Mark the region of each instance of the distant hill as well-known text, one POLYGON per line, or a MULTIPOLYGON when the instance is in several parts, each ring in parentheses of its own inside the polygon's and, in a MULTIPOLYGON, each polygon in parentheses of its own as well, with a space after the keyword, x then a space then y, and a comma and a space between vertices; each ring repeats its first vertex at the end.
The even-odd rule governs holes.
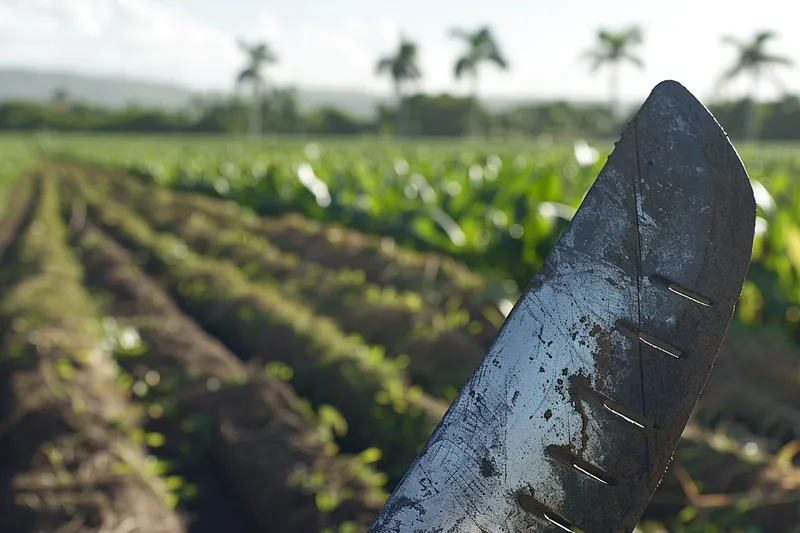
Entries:
POLYGON ((64 72, 40 71, 17 69, 0 69, 0 101, 17 100, 31 100, 39 102, 50 101, 56 89, 65 89, 72 99, 102 106, 116 108, 123 107, 130 103, 135 103, 143 106, 173 109, 187 106, 192 96, 192 91, 181 87, 112 77, 96 77, 64 72))
MULTIPOLYGON (((176 85, 115 77, 105 77, 55 71, 41 71, 16 68, 0 68, 0 101, 19 100, 50 102, 56 89, 66 89, 71 99, 105 107, 118 108, 131 104, 162 109, 177 109, 189 106, 194 96, 201 96, 200 92, 176 85)), ((388 101, 388 96, 350 89, 330 89, 298 88, 298 105, 304 111, 327 106, 334 107, 361 117, 371 116, 378 104, 388 101)), ((522 104, 533 103, 533 99, 515 98, 490 98, 485 99, 484 104, 492 111, 502 111, 522 104)))
MULTIPOLYGON (((165 109, 177 109, 189 106, 194 96, 201 96, 200 92, 176 85, 115 77, 105 77, 55 71, 41 71, 13 68, 0 68, 0 101, 19 100, 49 102, 57 89, 66 89, 71 99, 105 107, 119 108, 130 104, 165 109)), ((356 90, 299 89, 298 94, 300 107, 304 110, 333 106, 361 116, 370 115, 383 97, 356 90)))

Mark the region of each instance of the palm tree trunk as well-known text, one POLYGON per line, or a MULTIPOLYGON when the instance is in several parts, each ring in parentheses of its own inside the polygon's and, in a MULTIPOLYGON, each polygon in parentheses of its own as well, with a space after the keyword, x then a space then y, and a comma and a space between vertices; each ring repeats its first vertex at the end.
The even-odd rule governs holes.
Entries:
POLYGON ((609 80, 609 94, 610 102, 609 102, 612 121, 612 127, 615 132, 618 128, 621 119, 620 100, 621 100, 620 91, 620 66, 619 62, 614 62, 610 65, 609 80))
POLYGON ((395 80, 394 85, 394 89, 396 104, 395 129, 395 137, 406 136, 406 122, 405 124, 406 103, 399 80, 395 80))
POLYGON ((253 98, 251 116, 251 125, 250 132, 251 136, 260 136, 262 127, 262 103, 261 84, 260 80, 257 79, 253 81, 253 98))
POLYGON ((410 100, 409 96, 404 94, 402 97, 402 130, 405 137, 410 137, 411 133, 410 122, 410 117, 411 109, 410 100))
POLYGON ((478 93, 479 77, 477 67, 477 65, 472 73, 471 80, 472 85, 471 90, 472 101, 471 102, 469 120, 469 132, 470 136, 475 137, 479 135, 478 126, 478 93))
POLYGON ((751 85, 745 109, 745 139, 749 141, 756 139, 756 116, 757 106, 756 102, 758 85, 760 78, 760 72, 754 70, 751 80, 751 85))

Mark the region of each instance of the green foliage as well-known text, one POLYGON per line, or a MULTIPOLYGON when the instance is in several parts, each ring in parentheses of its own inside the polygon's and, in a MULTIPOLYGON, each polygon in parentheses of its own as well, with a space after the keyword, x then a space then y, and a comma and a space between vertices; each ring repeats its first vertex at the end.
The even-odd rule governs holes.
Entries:
POLYGON ((258 145, 197 144, 194 152, 176 144, 174 152, 161 145, 156 156, 156 146, 135 148, 133 143, 110 143, 101 149, 99 144, 87 145, 68 143, 61 145, 75 155, 121 166, 144 178, 180 189, 197 191, 233 200, 262 214, 275 215, 295 211, 322 222, 335 221, 365 232, 391 237, 398 243, 421 250, 441 251, 485 272, 500 270, 518 285, 523 287, 565 224, 602 164, 590 148, 578 145, 580 160, 573 149, 536 147, 526 152, 507 148, 486 149, 415 146, 403 151, 395 146, 370 145, 330 146, 313 143, 300 150, 298 146, 266 152, 258 145))
MULTIPOLYGON (((332 248, 337 241, 337 223, 382 238, 370 262, 393 250, 432 250, 459 259, 486 276, 486 283, 473 285, 472 292, 494 290, 495 298, 513 301, 555 242, 603 164, 609 145, 551 144, 544 137, 535 146, 483 145, 347 143, 330 140, 310 143, 231 144, 209 140, 190 144, 155 146, 142 139, 122 144, 88 145, 73 141, 62 145, 71 155, 131 170, 146 184, 153 182, 234 202, 214 211, 199 200, 191 205, 204 216, 183 226, 160 217, 156 208, 148 209, 148 220, 185 237, 189 248, 198 245, 189 238, 192 231, 213 235, 202 253, 229 258, 246 267, 249 277, 266 280, 265 272, 297 270, 292 253, 302 257, 305 240, 293 241, 264 222, 254 223, 252 212, 276 216, 296 211, 320 223, 297 224, 293 230, 304 239, 323 238, 332 248)), ((756 356, 737 339, 732 347, 742 346, 744 364, 776 366, 785 380, 771 379, 768 391, 749 365, 743 376, 749 386, 757 387, 761 400, 795 410, 797 351, 769 348, 763 336, 770 329, 800 340, 800 198, 800 160, 791 147, 745 145, 737 146, 750 173, 759 210, 752 262, 736 313, 736 329, 746 325, 745 338, 757 338, 770 359, 756 356)), ((747 483, 757 487, 760 469, 771 472, 771 455, 760 448, 754 456, 750 440, 788 426, 771 408, 760 412, 741 399, 740 388, 730 398, 698 409, 697 423, 711 431, 689 434, 676 453, 675 468, 684 467, 697 478, 700 490, 711 494, 728 490, 709 470, 742 471, 747 483), (735 431, 726 429, 732 418, 739 425, 735 431)), ((758 523, 769 523, 755 496, 748 495, 740 504, 708 510, 689 501, 671 511, 668 531, 687 533, 719 531, 758 531, 758 523)), ((492 318, 480 323, 463 315, 458 299, 437 301, 445 327, 485 328, 491 333, 504 319, 498 308, 483 310, 492 318)), ((364 283, 368 287, 374 274, 367 267, 359 273, 341 270, 335 284, 364 283)), ((679 485, 667 478, 662 489, 674 499, 684 497, 679 485)), ((363 293, 367 301, 391 298, 392 292, 374 288, 363 293)), ((336 416, 320 411, 326 432, 336 435, 336 416)), ((376 407, 392 401, 389 388, 373 395, 376 407)), ((414 254, 405 262, 395 255, 391 261, 405 265, 402 273, 414 271, 414 254)), ((710 394, 721 394, 721 383, 713 380, 707 388, 710 394)), ((316 504, 326 508, 336 503, 322 494, 316 504)), ((664 531, 661 525, 642 525, 641 531, 664 531)), ((310 269, 307 279, 319 282, 324 276, 310 269)), ((362 429, 348 417, 348 434, 362 429)), ((347 306, 339 304, 335 316, 341 317, 347 306)), ((398 277, 401 291, 412 287, 398 277)), ((783 433, 779 433, 774 446, 786 441, 783 433)), ((385 357, 377 352, 364 359, 385 357)), ((443 288, 446 276, 436 281, 443 288)))
MULTIPOLYGON (((511 298, 526 283, 560 235, 589 185, 602 167, 609 146, 576 143, 572 146, 543 144, 534 146, 496 145, 402 144, 325 142, 299 143, 233 143, 220 140, 168 141, 141 138, 103 139, 54 139, 53 147, 74 157, 124 168, 148 181, 231 200, 260 214, 273 215, 297 212, 321 222, 342 224, 367 233, 391 238, 403 247, 442 252, 463 262, 513 291, 498 290, 498 298, 511 298)), ((759 202, 759 230, 750 271, 740 316, 752 315, 752 320, 785 323, 788 310, 800 299, 797 287, 800 264, 800 239, 796 237, 800 202, 796 177, 800 172, 800 160, 788 145, 758 148, 747 144, 738 147, 754 181, 759 202)))
MULTIPOLYGON (((96 132, 218 134, 243 134, 254 120, 254 113, 258 113, 262 130, 268 134, 345 135, 387 135, 393 133, 430 137, 465 137, 479 131, 488 139, 531 139, 542 134, 558 138, 606 138, 617 135, 620 125, 612 118, 626 110, 611 112, 617 105, 573 102, 560 100, 522 103, 492 111, 474 97, 462 97, 450 94, 402 93, 401 106, 380 104, 371 116, 356 115, 345 110, 329 107, 301 109, 296 89, 289 87, 268 87, 261 95, 257 109, 252 101, 238 96, 199 99, 189 108, 176 111, 132 107, 116 110, 75 103, 65 108, 30 102, 0 102, 0 131, 55 132, 96 132)), ((729 134, 736 140, 752 133, 764 140, 800 139, 800 123, 797 119, 798 100, 797 96, 787 95, 779 100, 752 105, 750 99, 727 102, 710 102, 709 107, 729 134)), ((0 177, 5 164, 0 161, 0 177)), ((0 150, 4 141, 0 137, 0 150)))
MULTIPOLYGON (((139 179, 102 174, 80 185, 92 207, 89 215, 136 252, 143 266, 174 292, 185 312, 241 353, 264 357, 263 373, 288 383, 309 400, 308 412, 326 441, 325 453, 352 452, 365 471, 374 465, 389 473, 390 486, 402 472, 431 425, 414 406, 423 395, 414 375, 415 355, 396 357, 388 337, 375 341, 348 335, 366 329, 366 319, 351 331, 341 325, 357 307, 407 313, 399 323, 406 329, 412 316, 426 316, 443 331, 466 331, 478 338, 491 340, 507 309, 552 247, 603 164, 609 145, 578 142, 567 146, 544 135, 533 145, 351 142, 330 139, 302 142, 201 139, 51 137, 50 152, 132 171, 139 179), (152 183, 202 194, 191 196, 156 191, 152 183), (308 218, 259 218, 255 216, 301 214, 308 218), (441 262, 434 264, 424 251, 441 252, 441 262), (475 307, 474 300, 493 302, 490 307, 475 307)), ((676 452, 674 463, 651 504, 656 521, 647 520, 636 530, 648 533, 765 532, 798 517, 788 504, 770 505, 764 502, 797 481, 796 433, 798 348, 790 342, 800 340, 800 163, 793 146, 737 145, 748 169, 759 208, 752 261, 729 335, 701 402, 676 452), (685 470, 705 499, 687 497, 689 482, 675 475, 685 470)), ((125 383, 138 402, 182 389, 162 372, 158 381, 143 374, 125 383)), ((342 507, 342 495, 326 489, 324 476, 310 471, 297 482, 315 491, 314 506, 328 513, 342 507)), ((106 340, 122 356, 125 345, 132 356, 144 349, 127 329, 105 325, 106 340)), ((188 454, 192 443, 209 443, 210 420, 201 416, 182 425, 188 454)), ((158 431, 140 431, 135 439, 158 449, 169 445, 158 431)), ((81 366, 54 361, 55 374, 70 383, 81 366)), ((438 389, 425 384, 425 393, 453 399, 455 384, 438 389)), ((181 480, 166 478, 174 492, 181 480)), ((44 256, 28 253, 29 263, 44 256)))
POLYGON ((36 161, 37 152, 37 148, 36 144, 25 138, 17 136, 8 136, 0 135, 0 177, 0 184, 3 184, 12 179, 17 177, 36 161))

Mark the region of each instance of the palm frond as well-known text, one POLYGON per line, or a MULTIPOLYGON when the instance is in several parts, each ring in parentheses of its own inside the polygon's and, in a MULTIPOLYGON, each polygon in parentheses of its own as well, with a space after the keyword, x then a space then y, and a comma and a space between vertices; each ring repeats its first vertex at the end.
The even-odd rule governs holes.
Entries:
POLYGON ((377 62, 375 71, 379 74, 388 71, 396 83, 406 80, 421 78, 421 73, 416 63, 417 53, 417 44, 407 38, 401 38, 396 51, 394 55, 384 57, 377 62))
POLYGON ((578 59, 581 60, 595 61, 597 59, 604 56, 603 52, 596 48, 591 48, 585 50, 578 55, 578 59))
POLYGON ((735 65, 726 70, 721 73, 720 77, 723 82, 731 81, 737 77, 746 70, 746 65, 741 62, 737 62, 735 65))
POLYGON ((639 57, 633 54, 629 53, 625 53, 623 57, 640 69, 644 69, 644 64, 643 60, 639 57))
POLYGON ((408 65, 406 72, 406 78, 413 80, 420 79, 422 76, 422 71, 418 68, 416 64, 412 63, 408 65))
POLYGON ((496 49, 488 54, 488 59, 494 63, 498 66, 503 69, 508 69, 508 62, 496 49))
POLYGON ((475 41, 481 42, 490 43, 494 44, 494 38, 490 28, 487 26, 483 26, 478 31, 473 34, 475 41))
POLYGON ((776 33, 770 30, 762 30, 764 31, 759 31, 756 35, 754 39, 754 44, 757 46, 763 45, 768 41, 775 38, 777 36, 776 33))
POLYGON ((268 52, 266 43, 256 43, 250 50, 250 54, 255 57, 264 57, 268 52))
POLYGON ((614 40, 614 34, 608 30, 602 29, 598 31, 597 36, 599 41, 608 43, 614 40))
POLYGON ((469 56, 465 56, 460 58, 456 63, 454 73, 456 78, 459 79, 467 72, 471 73, 474 72, 475 66, 475 62, 473 58, 469 56))
POLYGON ((382 73, 386 71, 390 71, 394 68, 395 59, 391 57, 386 57, 379 60, 376 67, 376 71, 378 74, 382 73))
POLYGON ((416 44, 410 41, 402 40, 398 52, 398 57, 402 58, 407 61, 416 59, 417 53, 417 48, 416 44))
POLYGON ((610 60, 608 56, 602 55, 598 53, 591 59, 590 70, 591 73, 595 73, 605 64, 610 60))
POLYGON ((641 44, 643 41, 642 29, 637 26, 632 26, 623 33, 624 39, 629 45, 641 44))
POLYGON ((762 54, 761 59, 762 63, 774 64, 788 66, 793 66, 794 62, 791 58, 775 54, 762 54))
POLYGON ((237 77, 237 83, 242 83, 248 81, 252 81, 260 78, 259 73, 254 69, 249 67, 242 70, 237 77))
POLYGON ((273 64, 279 62, 279 58, 272 50, 268 50, 264 58, 265 62, 273 64))
POLYGON ((251 62, 256 63, 273 63, 277 62, 277 57, 266 43, 259 43, 251 48, 249 53, 251 62))
POLYGON ((586 52, 583 57, 589 60, 591 64, 591 72, 595 72, 606 63, 616 63, 627 60, 640 68, 644 67, 643 61, 634 53, 633 48, 642 43, 643 39, 641 29, 637 26, 633 26, 617 31, 602 28, 597 31, 597 40, 595 48, 586 52))
POLYGON ((793 66, 793 62, 790 58, 782 55, 769 53, 765 49, 767 42, 777 35, 771 31, 765 30, 757 33, 749 40, 740 40, 730 36, 723 36, 723 42, 733 44, 737 49, 738 55, 735 64, 721 74, 721 80, 730 81, 744 73, 750 73, 756 76, 760 74, 768 75, 769 66, 793 66))

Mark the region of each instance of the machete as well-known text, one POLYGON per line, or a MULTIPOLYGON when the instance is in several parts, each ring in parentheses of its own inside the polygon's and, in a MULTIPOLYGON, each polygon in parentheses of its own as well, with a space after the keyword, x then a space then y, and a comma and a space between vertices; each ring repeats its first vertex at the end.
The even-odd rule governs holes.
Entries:
POLYGON ((724 131, 707 109, 676 81, 659 82, 631 121, 561 237, 510 312, 489 349, 371 525, 369 533, 602 532, 631 533, 660 482, 713 365, 742 288, 752 252, 756 207, 746 170, 724 131))

